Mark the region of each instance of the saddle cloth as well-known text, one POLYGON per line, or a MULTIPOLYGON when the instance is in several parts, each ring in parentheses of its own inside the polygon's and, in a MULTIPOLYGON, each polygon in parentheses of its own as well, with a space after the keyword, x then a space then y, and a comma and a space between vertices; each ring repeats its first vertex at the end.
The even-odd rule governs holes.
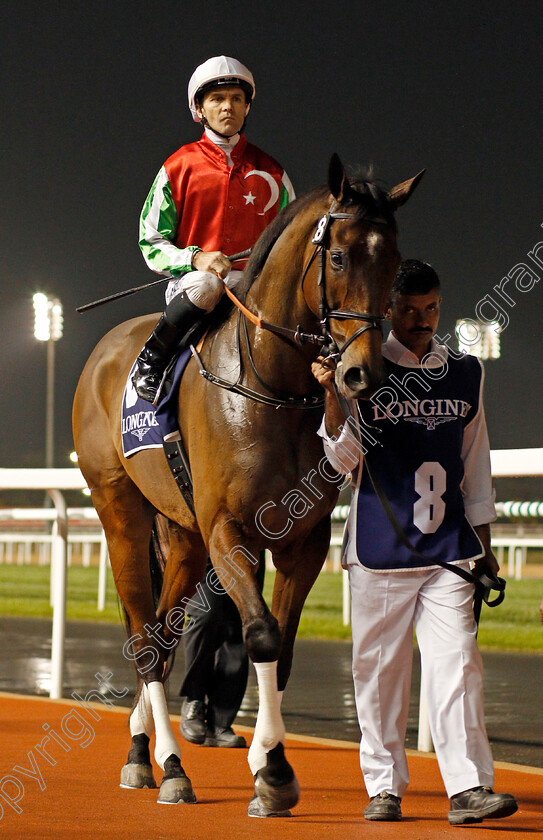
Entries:
POLYGON ((131 380, 135 367, 135 363, 129 373, 123 396, 121 414, 121 429, 123 453, 125 457, 129 457, 139 451, 163 447, 163 438, 168 435, 178 430, 177 407, 177 397, 182 376, 191 357, 191 351, 189 347, 182 351, 176 361, 172 384, 168 393, 161 397, 159 405, 155 406, 139 397, 135 390, 131 380))

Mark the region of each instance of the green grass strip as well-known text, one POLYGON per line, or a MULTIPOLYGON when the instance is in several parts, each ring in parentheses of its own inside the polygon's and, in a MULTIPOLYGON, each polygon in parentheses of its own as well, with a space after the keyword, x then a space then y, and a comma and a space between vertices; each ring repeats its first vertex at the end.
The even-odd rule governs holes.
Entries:
MULTIPOLYGON (((508 580, 505 602, 492 610, 483 605, 479 637, 480 646, 485 649, 543 653, 543 627, 539 619, 538 605, 543 595, 543 580, 508 580)), ((49 605, 50 571, 48 566, 0 564, 0 616, 10 616, 51 618, 53 612, 49 605)), ((307 600, 300 622, 298 637, 338 640, 350 640, 350 627, 342 625, 342 574, 323 572, 317 580, 307 600)), ((98 569, 72 566, 68 568, 67 619, 116 623, 120 623, 120 610, 110 568, 108 569, 106 607, 102 613, 97 611, 98 569)), ((270 605, 274 574, 267 571, 264 592, 266 599, 270 605)))

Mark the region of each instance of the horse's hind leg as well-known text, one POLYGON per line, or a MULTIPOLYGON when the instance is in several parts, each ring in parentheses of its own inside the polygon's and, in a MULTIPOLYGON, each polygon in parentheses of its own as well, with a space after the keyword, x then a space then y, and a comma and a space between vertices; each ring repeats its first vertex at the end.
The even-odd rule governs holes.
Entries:
POLYGON ((124 788, 157 788, 152 768, 149 746, 150 739, 154 731, 154 724, 150 699, 147 686, 138 674, 138 690, 136 696, 136 701, 130 717, 130 728, 132 741, 126 764, 122 767, 120 786, 124 788))
POLYGON ((191 783, 181 766, 181 752, 173 731, 168 713, 163 683, 165 663, 169 652, 176 644, 176 640, 166 641, 160 624, 157 629, 157 617, 152 595, 149 546, 155 511, 128 477, 118 470, 103 487, 93 487, 93 499, 106 533, 115 583, 127 616, 129 639, 123 650, 124 655, 134 662, 138 675, 145 682, 146 690, 142 691, 131 717, 132 743, 127 763, 122 771, 121 784, 141 781, 148 773, 147 764, 146 741, 152 731, 148 711, 150 705, 156 734, 155 759, 164 772, 158 800, 163 803, 196 802, 191 783), (141 765, 139 770, 129 767, 135 764, 141 765))

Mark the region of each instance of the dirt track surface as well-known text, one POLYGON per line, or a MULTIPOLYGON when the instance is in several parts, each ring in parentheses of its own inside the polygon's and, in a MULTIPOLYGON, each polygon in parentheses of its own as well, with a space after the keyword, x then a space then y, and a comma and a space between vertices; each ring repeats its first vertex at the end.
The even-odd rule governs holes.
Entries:
MULTIPOLYGON (((357 742, 360 737, 355 708, 351 670, 351 647, 349 643, 298 639, 296 643, 293 670, 283 701, 282 708, 287 730, 296 735, 308 735, 357 742)), ((543 768, 543 656, 483 652, 485 671, 485 706, 487 728, 495 760, 543 768)), ((122 645, 127 640, 122 626, 69 622, 67 628, 64 696, 70 696, 74 689, 83 695, 97 686, 94 674, 112 672, 112 685, 129 688, 122 705, 131 705, 135 681, 132 663, 122 656, 122 645)), ((48 694, 50 682, 50 652, 51 622, 37 619, 15 619, 1 617, 0 622, 0 645, 2 649, 2 667, 0 675, 0 690, 26 694, 48 694)), ((419 667, 415 656, 406 746, 415 750, 417 746, 419 667)), ((237 723, 254 726, 257 707, 257 690, 254 671, 251 667, 249 684, 237 723)), ((177 695, 184 671, 182 645, 178 651, 169 689, 169 705, 172 713, 179 713, 180 701, 177 695)))
POLYGON ((74 840, 206 840, 231 838, 273 840, 358 840, 362 836, 379 839, 433 840, 455 836, 470 840, 529 837, 543 833, 543 770, 497 767, 496 790, 512 792, 519 799, 519 812, 505 820, 487 821, 477 826, 451 827, 447 821, 448 804, 434 757, 409 755, 412 782, 403 802, 403 823, 369 823, 362 818, 367 800, 360 774, 357 749, 289 737, 287 743, 288 755, 301 783, 302 797, 291 819, 261 820, 247 818, 247 806, 252 790, 252 781, 246 760, 246 750, 209 749, 193 746, 181 740, 184 766, 193 783, 198 801, 196 805, 158 806, 156 790, 131 791, 119 788, 119 770, 125 759, 129 741, 126 709, 107 710, 100 703, 92 706, 100 721, 72 702, 2 695, 0 699, 0 726, 2 734, 2 750, 0 788, 15 799, 15 784, 4 781, 7 773, 17 777, 25 790, 15 810, 2 799, 4 811, 0 824, 0 836, 14 840, 74 840), (48 764, 35 749, 43 737, 46 723, 70 745, 69 752, 52 740, 46 745, 57 764, 48 764), (31 768, 30 750, 43 776, 42 791, 38 781, 12 768, 31 768), (62 722, 72 733, 81 735, 79 741, 68 740, 62 722), (86 722, 87 730, 72 716, 74 707, 86 722))

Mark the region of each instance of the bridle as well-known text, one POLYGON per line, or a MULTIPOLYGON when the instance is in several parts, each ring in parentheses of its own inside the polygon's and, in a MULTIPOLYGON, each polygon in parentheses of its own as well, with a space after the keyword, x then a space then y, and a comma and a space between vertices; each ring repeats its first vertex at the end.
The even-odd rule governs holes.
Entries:
MULTIPOLYGON (((300 397, 293 395, 287 395, 270 386, 260 377, 253 362, 246 325, 247 320, 256 326, 302 346, 307 343, 318 345, 321 349, 321 354, 337 362, 352 343, 361 335, 372 328, 382 332, 382 322, 385 316, 344 310, 334 310, 329 306, 326 291, 326 260, 329 249, 329 233, 332 223, 337 220, 353 220, 356 214, 336 211, 332 207, 318 222, 312 241, 315 247, 303 271, 301 285, 303 290, 305 279, 315 259, 319 255, 319 271, 317 283, 320 290, 319 313, 320 333, 305 333, 300 324, 295 330, 270 323, 250 311, 224 283, 224 291, 239 310, 238 329, 238 348, 241 361, 241 350, 239 324, 243 320, 245 342, 249 361, 258 380, 266 389, 277 396, 271 397, 257 392, 241 384, 242 371, 241 367, 237 382, 229 382, 215 375, 207 370, 197 350, 191 345, 192 353, 200 369, 201 375, 213 384, 270 406, 308 409, 322 406, 324 401, 321 396, 311 395, 300 397), (348 338, 340 349, 330 331, 330 319, 343 320, 358 320, 366 322, 348 338)), ((356 218, 375 224, 391 224, 384 218, 357 214, 356 218)))
MULTIPOLYGON (((312 242, 315 246, 302 275, 302 290, 307 273, 318 254, 319 258, 319 271, 317 283, 320 290, 319 315, 321 330, 321 341, 328 351, 328 357, 337 362, 353 342, 361 335, 370 329, 376 329, 382 332, 382 323, 385 316, 346 310, 335 310, 329 307, 326 290, 326 262, 329 249, 331 224, 336 220, 352 220, 355 214, 333 211, 333 204, 331 208, 319 221, 312 242), (330 331, 330 319, 339 320, 357 320, 366 322, 348 338, 340 349, 330 331)), ((381 217, 369 217, 366 213, 362 215, 357 214, 358 218, 371 223, 387 225, 391 222, 381 217)))
MULTIPOLYGON (((320 290, 319 315, 321 333, 305 333, 300 325, 294 330, 270 323, 252 313, 224 283, 226 294, 247 319, 260 328, 289 339, 300 345, 311 343, 325 347, 330 351, 330 355, 339 359, 354 340, 369 329, 377 329, 382 332, 382 324, 384 316, 345 310, 334 310, 329 306, 326 291, 326 258, 329 251, 329 233, 332 222, 338 220, 352 220, 356 214, 333 211, 333 204, 331 209, 319 220, 312 241, 315 247, 302 273, 301 287, 303 292, 305 279, 315 259, 319 254, 319 272, 317 283, 320 290), (359 320, 367 322, 348 338, 340 349, 330 332, 329 319, 344 320, 359 320)), ((382 217, 372 217, 357 214, 357 218, 375 224, 390 225, 389 221, 382 217)))

